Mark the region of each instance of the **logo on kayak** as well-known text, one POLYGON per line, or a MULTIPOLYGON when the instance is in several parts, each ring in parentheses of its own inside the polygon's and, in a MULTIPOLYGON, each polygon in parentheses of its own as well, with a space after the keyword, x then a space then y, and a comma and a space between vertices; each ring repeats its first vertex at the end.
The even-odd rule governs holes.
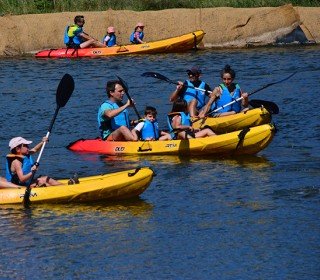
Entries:
POLYGON ((117 152, 121 152, 124 151, 125 147, 115 147, 115 151, 117 152))
MULTIPOLYGON (((34 197, 37 196, 37 193, 31 192, 30 193, 30 197, 34 197)), ((20 198, 24 198, 24 195, 26 194, 20 194, 20 198)))
POLYGON ((93 49, 92 54, 98 55, 96 54, 99 54, 103 53, 99 50, 94 50, 93 49))
POLYGON ((172 143, 170 144, 166 144, 165 147, 168 148, 173 148, 177 147, 177 144, 172 143))
POLYGON ((145 45, 141 46, 141 49, 150 48, 150 46, 148 45, 145 45))

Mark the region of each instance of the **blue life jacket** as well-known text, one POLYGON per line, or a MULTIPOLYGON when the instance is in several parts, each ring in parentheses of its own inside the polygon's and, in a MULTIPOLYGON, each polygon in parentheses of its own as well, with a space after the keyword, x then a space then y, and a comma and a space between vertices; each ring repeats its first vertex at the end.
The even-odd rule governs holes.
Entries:
POLYGON ((115 44, 116 46, 116 38, 115 34, 107 35, 109 34, 105 35, 102 41, 103 44, 105 39, 107 36, 110 36, 110 38, 108 42, 107 41, 107 46, 110 47, 114 46, 115 44))
MULTIPOLYGON (((139 43, 134 36, 134 35, 136 31, 135 31, 131 33, 130 38, 130 42, 134 44, 139 44, 139 43)), ((143 32, 139 32, 139 39, 142 40, 143 40, 144 34, 143 32)))
MULTIPOLYGON (((241 90, 239 85, 235 83, 235 89, 232 95, 224 84, 220 84, 219 86, 221 87, 222 91, 220 98, 214 103, 212 105, 210 110, 214 110, 223 106, 235 100, 240 97, 241 97, 241 90)), ((241 100, 237 102, 236 102, 231 105, 227 106, 220 110, 218 111, 221 112, 227 112, 234 111, 237 113, 241 111, 241 100)))
MULTIPOLYGON (((193 99, 197 99, 198 103, 197 104, 197 108, 198 110, 202 108, 205 104, 205 101, 206 97, 205 92, 198 90, 195 89, 193 84, 188 80, 186 81, 188 86, 188 87, 185 92, 183 98, 188 103, 190 103, 193 99)), ((199 87, 201 89, 205 89, 205 82, 202 81, 199 87)))
POLYGON ((29 185, 30 181, 30 178, 29 180, 25 182, 21 182, 18 177, 16 173, 12 173, 11 171, 11 167, 13 160, 17 159, 18 160, 22 163, 22 167, 23 175, 25 175, 31 172, 31 167, 33 166, 34 162, 31 156, 31 155, 22 156, 14 154, 8 154, 6 157, 6 177, 7 181, 11 182, 18 185, 24 186, 29 185))
POLYGON ((160 139, 159 138, 159 125, 157 121, 152 122, 148 120, 144 120, 144 125, 141 131, 141 138, 142 140, 146 140, 148 138, 152 138, 156 140, 160 139))
POLYGON ((181 117, 181 125, 187 126, 191 126, 192 125, 191 121, 190 116, 189 114, 185 114, 184 112, 177 112, 175 113, 170 113, 167 117, 167 121, 169 129, 169 133, 170 133, 172 139, 176 139, 176 133, 178 132, 174 132, 174 129, 172 125, 172 118, 177 115, 180 115, 181 117))
MULTIPOLYGON (((128 114, 127 109, 126 109, 121 112, 121 113, 114 117, 110 119, 103 118, 104 120, 105 121, 101 121, 99 115, 98 116, 98 124, 101 131, 101 134, 103 134, 103 131, 109 130, 114 131, 120 127, 123 126, 130 127, 130 123, 128 114)), ((113 103, 109 101, 106 101, 102 104, 106 103, 112 105, 112 109, 118 109, 119 107, 120 106, 116 103, 113 103)))
POLYGON ((82 27, 80 27, 76 25, 70 25, 72 26, 68 26, 65 28, 64 37, 64 44, 68 45, 74 43, 72 44, 79 45, 83 42, 82 37, 74 35, 74 31, 78 29, 80 29, 81 32, 80 33, 82 32, 82 27))

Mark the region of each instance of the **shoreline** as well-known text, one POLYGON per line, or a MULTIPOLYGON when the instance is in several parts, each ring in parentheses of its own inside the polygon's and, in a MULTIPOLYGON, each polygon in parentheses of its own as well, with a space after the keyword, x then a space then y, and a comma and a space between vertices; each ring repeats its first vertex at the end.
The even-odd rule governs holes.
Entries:
POLYGON ((295 7, 290 4, 278 7, 248 8, 213 8, 191 9, 171 9, 167 10, 135 12, 126 10, 120 11, 109 10, 100 12, 68 12, 49 14, 32 14, 15 16, 7 15, 0 17, 0 32, 2 36, 0 43, 0 56, 10 56, 32 54, 38 50, 64 47, 63 40, 63 35, 65 27, 73 22, 73 18, 79 14, 83 14, 86 20, 85 31, 99 40, 103 37, 108 26, 115 26, 117 39, 120 44, 129 44, 129 36, 137 21, 145 22, 145 38, 147 42, 167 38, 202 29, 206 34, 200 47, 211 48, 241 48, 273 45, 278 39, 289 35, 297 29, 304 35, 308 42, 320 44, 320 7, 295 7))

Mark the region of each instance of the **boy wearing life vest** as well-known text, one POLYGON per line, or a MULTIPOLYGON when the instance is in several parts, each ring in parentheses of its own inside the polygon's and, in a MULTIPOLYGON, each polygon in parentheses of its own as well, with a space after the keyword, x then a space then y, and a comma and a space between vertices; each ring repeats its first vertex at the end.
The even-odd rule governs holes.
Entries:
POLYGON ((172 110, 168 117, 168 124, 172 140, 173 139, 184 139, 197 138, 201 138, 209 136, 214 136, 215 134, 210 128, 206 128, 199 130, 195 130, 192 126, 189 113, 188 112, 188 108, 186 100, 182 99, 177 99, 173 104, 172 110))
POLYGON ((105 47, 105 45, 87 34, 83 31, 83 27, 85 23, 84 16, 80 15, 77 15, 74 19, 74 25, 68 26, 66 27, 64 35, 64 42, 68 48, 75 48, 73 49, 92 47, 105 47))
POLYGON ((134 128, 132 131, 135 134, 137 139, 146 140, 169 140, 171 139, 170 134, 159 130, 159 125, 156 119, 157 113, 156 109, 152 106, 148 106, 145 108, 144 119, 139 122, 134 128))
POLYGON ((244 110, 247 110, 249 101, 248 98, 248 93, 243 92, 238 84, 233 82, 236 75, 234 70, 229 66, 231 65, 226 65, 222 70, 220 74, 221 76, 222 82, 219 86, 214 89, 210 98, 208 102, 199 115, 199 117, 205 116, 209 111, 213 111, 219 108, 222 108, 217 111, 218 116, 222 116, 235 114, 240 112, 244 110), (225 105, 230 103, 240 97, 244 98, 230 105, 226 106, 225 105))
POLYGON ((37 170, 38 166, 34 165, 34 162, 31 155, 37 152, 48 139, 45 137, 43 137, 42 141, 33 148, 29 150, 29 146, 32 142, 25 139, 21 137, 15 137, 10 140, 9 146, 11 153, 7 155, 6 159, 6 180, 17 185, 22 186, 26 186, 30 184, 31 187, 39 186, 60 185, 61 183, 48 176, 41 176, 36 179, 32 182, 30 181, 33 176, 33 172, 37 170))
POLYGON ((131 33, 130 38, 130 42, 133 44, 139 44, 146 43, 143 40, 144 34, 143 29, 144 31, 144 24, 142 22, 138 22, 140 23, 137 23, 133 32, 131 33))
POLYGON ((170 101, 173 102, 180 98, 186 100, 188 107, 188 111, 191 117, 197 117, 198 113, 206 103, 206 97, 210 95, 211 89, 209 85, 200 79, 202 72, 200 68, 195 65, 186 71, 189 79, 184 82, 178 81, 176 89, 170 96, 170 101))
POLYGON ((111 26, 107 28, 107 34, 104 36, 103 41, 104 46, 109 47, 116 46, 116 41, 115 28, 111 26))

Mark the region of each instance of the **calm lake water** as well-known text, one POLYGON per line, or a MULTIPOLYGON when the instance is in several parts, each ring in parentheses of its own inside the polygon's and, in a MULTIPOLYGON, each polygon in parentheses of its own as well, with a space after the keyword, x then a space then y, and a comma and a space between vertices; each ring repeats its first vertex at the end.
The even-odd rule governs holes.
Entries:
POLYGON ((318 104, 320 72, 320 47, 308 47, 265 48, 225 51, 203 51, 178 54, 114 57, 102 59, 54 60, 39 60, 29 57, 0 59, 0 147, 2 154, 1 175, 5 175, 4 164, 10 138, 20 135, 38 142, 46 133, 56 108, 55 95, 59 81, 66 72, 73 75, 76 86, 73 95, 66 106, 61 109, 41 159, 39 174, 49 174, 58 178, 68 178, 76 172, 81 176, 113 172, 143 165, 151 166, 157 174, 149 188, 137 199, 112 204, 58 205, 32 205, 31 209, 24 209, 21 205, 0 207, 1 242, 0 279, 297 279, 320 279, 320 227, 319 223, 320 181, 320 122, 318 104), (78 138, 98 137, 96 117, 98 107, 106 98, 104 89, 106 81, 119 76, 129 84, 129 92, 141 114, 147 104, 158 108, 160 125, 165 128, 165 117, 171 106, 168 99, 175 86, 154 79, 141 77, 142 72, 156 71, 174 80, 185 80, 187 68, 196 65, 202 66, 204 80, 212 86, 219 83, 219 71, 228 63, 236 70, 237 80, 244 90, 251 92, 266 84, 280 80, 297 71, 291 79, 255 94, 252 98, 274 101, 280 108, 280 113, 273 118, 278 130, 273 142, 256 156, 233 158, 154 157, 120 158, 72 153, 64 147, 78 138))

